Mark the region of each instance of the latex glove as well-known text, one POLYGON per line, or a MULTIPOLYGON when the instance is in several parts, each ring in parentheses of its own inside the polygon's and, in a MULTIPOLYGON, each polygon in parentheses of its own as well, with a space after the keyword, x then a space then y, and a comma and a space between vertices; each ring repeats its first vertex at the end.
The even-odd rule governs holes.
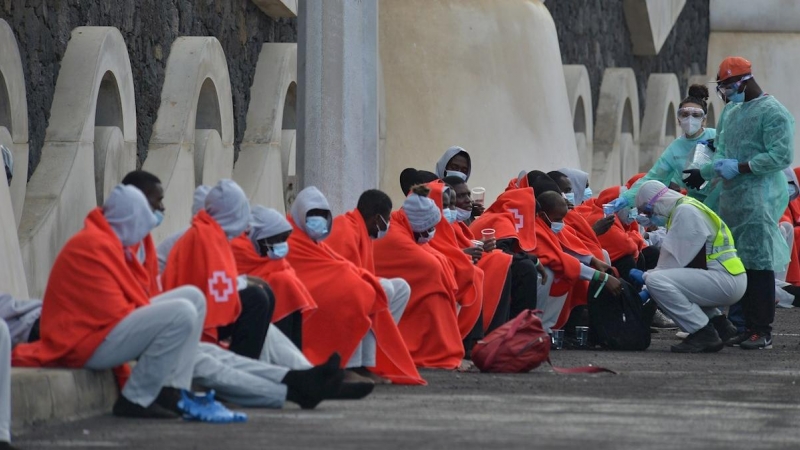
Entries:
POLYGON ((641 299, 643 303, 648 302, 646 301, 650 299, 650 295, 647 289, 644 289, 638 294, 641 299))
POLYGON ((738 168, 739 163, 736 159, 723 159, 715 162, 713 167, 716 172, 721 176, 727 180, 733 179, 735 177, 740 174, 738 168))
POLYGON ((628 278, 636 284, 639 285, 643 285, 645 284, 643 276, 644 272, 638 269, 631 269, 629 272, 628 278))
POLYGON ((689 169, 682 172, 689 175, 683 175, 683 180, 686 185, 694 189, 698 189, 702 186, 705 181, 701 174, 700 169, 689 169))
POLYGON ((629 206, 629 205, 628 201, 624 198, 623 197, 619 197, 611 202, 610 204, 613 208, 613 212, 616 212, 621 210, 629 206))

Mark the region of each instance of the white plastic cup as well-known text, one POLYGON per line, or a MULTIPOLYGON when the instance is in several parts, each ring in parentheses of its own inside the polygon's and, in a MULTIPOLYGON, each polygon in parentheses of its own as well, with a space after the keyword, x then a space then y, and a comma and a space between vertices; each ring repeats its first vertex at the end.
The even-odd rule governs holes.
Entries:
POLYGON ((490 240, 495 238, 495 229, 494 229, 489 228, 481 230, 481 233, 484 241, 490 240))
POLYGON ((476 187, 471 190, 472 198, 473 202, 477 203, 481 205, 484 205, 485 195, 486 190, 482 187, 476 187))
POLYGON ((587 347, 588 343, 589 327, 585 326, 575 326, 576 337, 578 342, 579 347, 587 347))
POLYGON ((552 344, 552 349, 560 350, 563 349, 564 337, 564 330, 552 330, 551 340, 552 344))

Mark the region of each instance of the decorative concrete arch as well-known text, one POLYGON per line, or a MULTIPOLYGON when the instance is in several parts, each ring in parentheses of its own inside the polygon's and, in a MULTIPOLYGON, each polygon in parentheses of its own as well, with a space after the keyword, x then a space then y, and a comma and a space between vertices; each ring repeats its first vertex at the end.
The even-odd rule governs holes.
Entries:
POLYGON ((284 211, 287 170, 290 163, 288 153, 282 156, 281 146, 283 129, 296 129, 297 50, 297 45, 293 43, 263 43, 257 64, 246 121, 247 127, 234 170, 234 178, 243 188, 252 202, 284 211))
POLYGON ((22 218, 19 229, 19 239, 31 296, 38 296, 43 293, 52 263, 66 240, 81 228, 86 214, 97 205, 95 178, 95 138, 98 127, 117 127, 121 131, 125 154, 135 162, 136 125, 133 80, 127 48, 120 32, 114 27, 79 27, 73 30, 61 66, 56 86, 40 163, 28 184, 22 218))
POLYGON ((582 170, 591 171, 593 156, 593 120, 594 122, 592 103, 591 84, 586 66, 581 65, 564 65, 563 67, 571 113, 573 118, 573 125, 578 153, 582 170))
POLYGON ((676 114, 681 99, 677 76, 671 73, 652 73, 648 80, 646 96, 646 105, 641 126, 639 161, 639 172, 647 172, 665 149, 674 139, 680 135, 676 114))
POLYGON ((599 96, 596 118, 593 147, 592 185, 601 188, 621 184, 638 171, 639 115, 639 104, 636 80, 633 70, 629 68, 610 68, 605 70, 599 96))
POLYGON ((164 202, 167 208, 164 223, 152 232, 157 241, 189 225, 191 217, 191 196, 198 180, 214 180, 231 177, 234 137, 232 100, 229 74, 224 52, 218 40, 213 37, 179 37, 172 45, 166 65, 165 79, 161 94, 161 101, 143 169, 156 174, 161 180, 165 190, 164 202), (197 130, 215 130, 219 136, 219 141, 205 133, 197 133, 197 130), (219 165, 205 166, 205 161, 218 161, 219 165), (202 173, 196 176, 196 168, 202 168, 202 173))
POLYGON ((22 257, 19 246, 17 230, 21 216, 27 179, 28 157, 28 130, 26 92, 19 49, 12 31, 6 21, 0 19, 0 144, 8 148, 13 154, 15 164, 11 187, 6 181, 4 170, 0 169, 0 286, 3 290, 23 299, 28 297, 28 290, 22 257))
MULTIPOLYGON (((25 80, 18 45, 12 30, 5 20, 0 19, 0 129, 6 128, 7 134, 0 132, 0 143, 12 151, 14 158, 14 171, 12 183, 10 187, 11 202, 13 206, 13 215, 15 219, 15 229, 19 224, 21 219, 27 181, 29 156, 28 137, 28 116, 25 80)), ((7 224, 3 222, 4 228, 7 224)))

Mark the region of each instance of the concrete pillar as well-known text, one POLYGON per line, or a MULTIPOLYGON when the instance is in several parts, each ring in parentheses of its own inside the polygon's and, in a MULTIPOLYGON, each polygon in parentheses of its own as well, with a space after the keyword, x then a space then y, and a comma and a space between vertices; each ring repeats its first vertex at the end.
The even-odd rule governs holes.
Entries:
POLYGON ((328 198, 334 214, 339 214, 355 207, 359 196, 365 190, 378 186, 378 0, 300 0, 298 7, 298 86, 297 171, 299 187, 317 186, 328 198))

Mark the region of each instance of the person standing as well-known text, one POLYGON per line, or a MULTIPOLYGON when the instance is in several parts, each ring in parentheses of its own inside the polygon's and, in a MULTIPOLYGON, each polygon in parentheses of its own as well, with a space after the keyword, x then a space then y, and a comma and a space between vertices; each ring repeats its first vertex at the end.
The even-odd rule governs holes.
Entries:
POLYGON ((717 149, 713 162, 701 168, 702 179, 708 180, 717 174, 724 179, 720 194, 719 216, 729 226, 747 273, 747 289, 741 303, 745 319, 746 331, 727 341, 727 345, 738 345, 743 349, 763 349, 772 347, 772 325, 775 312, 775 297, 774 280, 776 271, 780 271, 790 262, 790 250, 777 225, 788 204, 787 181, 782 171, 792 163, 794 151, 794 119, 785 107, 774 97, 762 91, 752 74, 750 61, 740 57, 728 57, 720 64, 717 79, 717 91, 728 103, 721 116, 717 131, 717 149))

